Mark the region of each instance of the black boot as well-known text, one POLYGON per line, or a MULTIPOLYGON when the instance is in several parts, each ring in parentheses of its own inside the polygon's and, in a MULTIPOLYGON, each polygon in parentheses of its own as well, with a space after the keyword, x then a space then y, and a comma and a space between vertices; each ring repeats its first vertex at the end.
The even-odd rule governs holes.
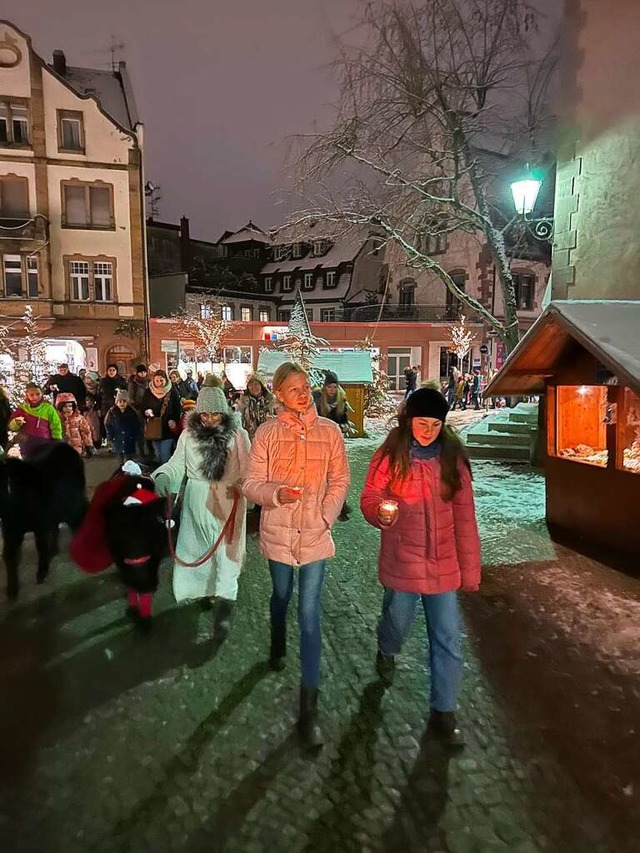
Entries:
POLYGON ((450 711, 445 712, 432 710, 430 716, 428 726, 428 731, 440 740, 448 747, 454 749, 462 749, 465 745, 465 740, 461 731, 458 727, 455 713, 450 711))
POLYGON ((214 607, 214 615, 213 619, 214 625, 214 634, 226 636, 230 628, 232 612, 235 602, 227 599, 217 598, 214 607))
POLYGON ((280 629, 275 629, 272 625, 271 632, 271 641, 269 661, 269 665, 272 670, 278 672, 283 670, 286 665, 286 631, 284 628, 280 629))
POLYGON ((319 750, 323 745, 323 740, 321 731, 317 722, 317 712, 318 692, 318 688, 307 688, 301 685, 300 694, 300 711, 297 726, 298 731, 304 745, 307 749, 315 751, 319 750))
POLYGON ((379 649, 376 658, 376 670, 381 680, 385 686, 390 686, 393 682, 395 671, 395 659, 393 655, 385 656, 379 649))

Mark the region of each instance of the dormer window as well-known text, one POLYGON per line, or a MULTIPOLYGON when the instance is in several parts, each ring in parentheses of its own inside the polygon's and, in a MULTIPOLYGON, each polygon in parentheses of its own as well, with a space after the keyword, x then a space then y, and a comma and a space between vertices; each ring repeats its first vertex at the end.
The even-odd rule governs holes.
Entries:
POLYGON ((313 256, 317 257, 325 254, 327 250, 327 241, 323 239, 318 239, 313 242, 313 256))
POLYGON ((271 276, 269 276, 264 278, 264 284, 265 292, 270 293, 273 291, 273 280, 271 276))
POLYGON ((326 274, 325 284, 325 288, 333 288, 336 286, 335 275, 335 271, 327 271, 326 274))
POLYGON ((284 275, 283 277, 283 281, 282 290, 285 291, 291 291, 292 289, 292 282, 291 275, 284 275))
POLYGON ((286 246, 274 246, 273 253, 274 261, 279 261, 286 257, 286 246))
POLYGON ((304 273, 304 279, 303 286, 305 290, 312 290, 314 286, 313 279, 313 273, 304 273))
POLYGON ((292 259, 298 259, 302 257, 302 248, 301 243, 297 242, 292 245, 292 259))

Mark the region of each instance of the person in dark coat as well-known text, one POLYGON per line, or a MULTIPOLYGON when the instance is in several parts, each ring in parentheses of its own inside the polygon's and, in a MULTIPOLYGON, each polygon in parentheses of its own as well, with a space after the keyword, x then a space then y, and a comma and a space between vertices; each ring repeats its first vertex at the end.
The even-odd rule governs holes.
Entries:
POLYGON ((115 402, 115 398, 117 390, 126 390, 127 386, 126 380, 118 373, 118 366, 112 363, 107 366, 107 374, 100 380, 99 391, 100 411, 102 423, 102 431, 103 437, 107 437, 104 425, 104 420, 108 412, 113 406, 115 402))
POLYGON ((53 395, 53 404, 56 405, 56 398, 59 393, 67 393, 73 395, 80 411, 84 410, 87 391, 85 384, 79 376, 70 372, 68 364, 62 363, 58 365, 58 372, 50 376, 43 388, 43 393, 53 395))
POLYGON ((119 389, 116 393, 115 403, 108 413, 105 419, 105 427, 108 439, 112 442, 112 452, 118 455, 122 464, 135 455, 142 438, 142 424, 138 413, 130 406, 128 392, 119 389))
POLYGON ((312 395, 319 415, 335 422, 341 429, 343 433, 347 433, 349 420, 348 416, 349 406, 344 390, 340 387, 337 376, 334 371, 326 370, 322 388, 315 389, 312 395))
MULTIPOLYGON (((330 370, 326 370, 324 382, 322 387, 313 391, 313 398, 317 411, 320 416, 333 421, 339 426, 344 435, 348 435, 349 425, 349 419, 348 415, 349 405, 344 390, 340 387, 337 374, 330 370)), ((337 519, 343 521, 349 520, 350 508, 346 500, 337 519)))
POLYGON ((160 419, 160 424, 158 430, 159 438, 151 438, 147 427, 146 437, 152 444, 155 460, 162 465, 171 457, 176 432, 181 415, 181 408, 180 397, 164 370, 159 369, 154 372, 150 385, 143 398, 143 413, 147 424, 156 419, 160 419))
POLYGON ((131 406, 142 415, 143 409, 142 402, 145 392, 149 386, 148 370, 144 364, 138 364, 135 373, 130 378, 128 384, 129 405, 131 406))
POLYGON ((0 446, 2 451, 6 451, 9 439, 8 430, 8 425, 11 418, 11 405, 4 388, 0 386, 0 446))

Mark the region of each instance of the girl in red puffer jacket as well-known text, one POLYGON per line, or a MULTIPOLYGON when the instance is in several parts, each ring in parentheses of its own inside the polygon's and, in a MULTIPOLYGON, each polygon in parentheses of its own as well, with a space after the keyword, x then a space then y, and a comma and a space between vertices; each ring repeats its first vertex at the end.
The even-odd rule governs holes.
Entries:
POLYGON ((449 407, 440 390, 421 388, 408 397, 405 409, 398 416, 399 424, 391 432, 370 463, 361 499, 361 508, 367 521, 381 530, 381 545, 378 564, 380 581, 384 587, 382 613, 378 630, 377 670, 384 683, 391 684, 394 672, 394 660, 411 628, 419 600, 424 610, 429 641, 431 686, 429 730, 451 746, 460 747, 465 743, 454 717, 462 670, 457 589, 477 591, 480 580, 480 543, 476 519, 469 461, 460 439, 445 423, 449 407))

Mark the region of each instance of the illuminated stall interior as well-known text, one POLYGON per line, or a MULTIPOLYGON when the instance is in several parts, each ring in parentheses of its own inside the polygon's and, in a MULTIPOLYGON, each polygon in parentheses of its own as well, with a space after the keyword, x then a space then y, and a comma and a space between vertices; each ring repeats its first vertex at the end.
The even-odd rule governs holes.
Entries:
POLYGON ((487 396, 543 395, 545 409, 540 425, 544 435, 543 461, 546 478, 547 521, 551 527, 615 549, 640 553, 640 528, 637 511, 640 500, 640 326, 640 301, 603 301, 567 300, 552 303, 516 348, 487 389, 487 396))

